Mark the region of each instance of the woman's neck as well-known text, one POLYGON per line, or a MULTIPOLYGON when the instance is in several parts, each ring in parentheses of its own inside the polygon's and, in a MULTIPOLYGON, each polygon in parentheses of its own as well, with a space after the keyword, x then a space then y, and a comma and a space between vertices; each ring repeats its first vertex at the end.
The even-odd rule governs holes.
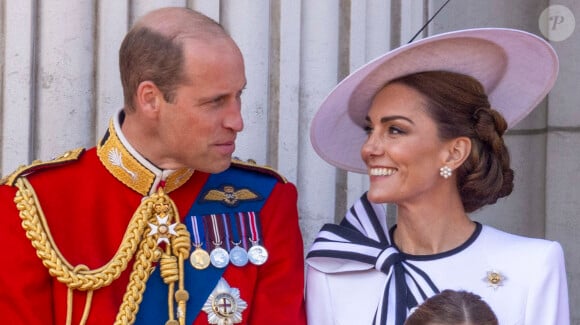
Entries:
POLYGON ((415 255, 430 255, 444 252, 455 248, 466 242, 473 233, 475 229, 475 224, 466 214, 462 206, 446 206, 440 209, 431 207, 422 209, 398 206, 397 226, 393 235, 393 239, 398 248, 405 253, 415 255))

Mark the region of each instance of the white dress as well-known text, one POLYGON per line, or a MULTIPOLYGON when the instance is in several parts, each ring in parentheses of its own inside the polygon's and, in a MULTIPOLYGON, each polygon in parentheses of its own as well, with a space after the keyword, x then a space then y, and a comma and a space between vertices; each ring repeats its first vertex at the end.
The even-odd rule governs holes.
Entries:
MULTIPOLYGON (((426 273, 439 291, 446 289, 465 290, 478 294, 487 302, 496 314, 501 325, 566 325, 570 324, 567 286, 563 252, 561 246, 556 242, 513 235, 488 226, 478 224, 477 229, 470 239, 461 246, 451 251, 435 255, 417 256, 402 254, 407 265, 415 266, 426 273), (500 280, 494 284, 487 275, 499 274, 500 280)), ((383 295, 388 275, 372 266, 362 267, 360 263, 347 260, 309 257, 307 261, 306 299, 308 324, 313 325, 341 324, 350 325, 359 325, 372 324, 380 300, 383 295)), ((393 294, 389 293, 389 305, 394 299, 393 294)), ((386 225, 381 221, 381 226, 386 233, 386 225)), ((396 324, 391 319, 388 324, 396 324)))

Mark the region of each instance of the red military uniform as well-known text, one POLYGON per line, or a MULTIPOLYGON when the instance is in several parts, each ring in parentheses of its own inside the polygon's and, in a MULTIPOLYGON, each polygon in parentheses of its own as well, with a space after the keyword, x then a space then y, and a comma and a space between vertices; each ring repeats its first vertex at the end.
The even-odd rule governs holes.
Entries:
MULTIPOLYGON (((189 170, 161 171, 133 151, 120 132, 119 125, 116 118, 107 135, 97 147, 84 152, 70 152, 67 156, 45 164, 37 163, 14 174, 0 188, 1 215, 0 240, 5 251, 0 273, 0 324, 66 324, 67 317, 75 324, 81 323, 81 318, 86 316, 86 324, 114 324, 126 291, 134 260, 130 259, 128 267, 119 269, 111 283, 89 293, 80 289, 71 290, 58 279, 59 274, 49 274, 49 269, 59 269, 54 263, 68 263, 72 268, 96 270, 109 263, 118 251, 131 221, 143 198, 154 193, 159 185, 164 186, 183 220, 210 175, 202 172, 189 170), (27 203, 24 208, 13 203, 18 189, 14 184, 19 177, 26 177, 35 193, 19 193, 27 203), (41 248, 51 244, 61 253, 63 261, 44 253, 41 248), (44 238, 37 229, 45 221, 48 230, 44 238), (88 313, 83 311, 86 305, 90 307, 88 313), (67 310, 72 310, 72 314, 67 316, 67 310)), ((263 246, 267 248, 269 257, 263 265, 227 266, 222 276, 232 288, 239 289, 240 296, 247 305, 241 314, 241 324, 305 324, 303 300, 303 245, 298 225, 296 188, 268 169, 236 163, 229 167, 278 178, 259 212, 260 216, 263 246)), ((208 324, 208 314, 198 310, 186 310, 196 316, 194 325, 208 324)), ((197 292, 189 292, 190 298, 197 292)))

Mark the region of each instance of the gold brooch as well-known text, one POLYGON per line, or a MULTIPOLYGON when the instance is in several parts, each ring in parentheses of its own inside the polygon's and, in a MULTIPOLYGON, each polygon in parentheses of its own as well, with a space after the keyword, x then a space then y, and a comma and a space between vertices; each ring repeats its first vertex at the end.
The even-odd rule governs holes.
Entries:
POLYGON ((241 323, 242 321, 242 313, 247 307, 247 303, 240 298, 240 291, 236 288, 231 288, 225 279, 221 278, 213 291, 202 308, 202 310, 208 314, 208 324, 227 325, 241 323))
POLYGON ((486 276, 482 280, 487 283, 489 287, 492 287, 495 291, 498 287, 502 286, 507 279, 507 277, 506 277, 498 271, 494 269, 491 270, 486 272, 486 276))

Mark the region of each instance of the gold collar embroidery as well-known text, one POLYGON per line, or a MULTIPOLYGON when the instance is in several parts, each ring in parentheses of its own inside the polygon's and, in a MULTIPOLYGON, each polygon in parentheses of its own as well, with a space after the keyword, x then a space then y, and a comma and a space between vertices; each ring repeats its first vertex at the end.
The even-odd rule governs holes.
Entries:
MULTIPOLYGON (((107 133, 101 142, 97 145, 97 154, 101 162, 112 175, 127 186, 144 196, 152 194, 163 180, 162 178, 164 171, 156 168, 149 163, 133 149, 128 144, 124 144, 120 137, 120 126, 116 121, 117 117, 110 121, 107 133)), ((168 193, 178 188, 186 182, 192 175, 194 171, 189 168, 181 168, 170 173, 165 180, 164 192, 168 193)))

